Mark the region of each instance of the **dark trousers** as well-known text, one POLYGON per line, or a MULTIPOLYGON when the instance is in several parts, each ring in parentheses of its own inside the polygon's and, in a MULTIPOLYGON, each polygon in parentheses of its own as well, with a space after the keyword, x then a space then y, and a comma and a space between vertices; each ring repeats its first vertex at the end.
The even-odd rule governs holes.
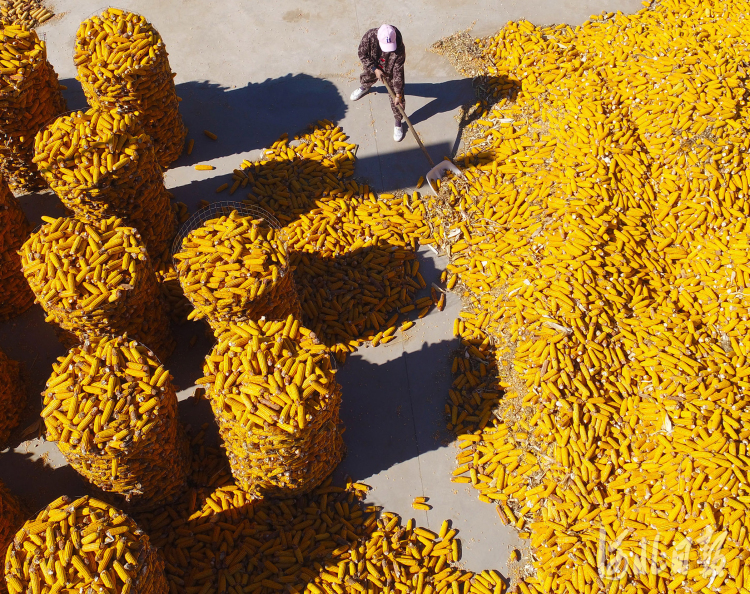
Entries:
MULTIPOLYGON (((364 71, 360 76, 360 85, 363 90, 368 90, 378 81, 374 72, 370 71, 364 71)), ((402 123, 402 115, 389 94, 390 105, 395 119, 396 126, 400 126, 402 123)), ((402 99, 405 108, 405 96, 402 99)), ((388 83, 392 86, 390 79, 388 83)))

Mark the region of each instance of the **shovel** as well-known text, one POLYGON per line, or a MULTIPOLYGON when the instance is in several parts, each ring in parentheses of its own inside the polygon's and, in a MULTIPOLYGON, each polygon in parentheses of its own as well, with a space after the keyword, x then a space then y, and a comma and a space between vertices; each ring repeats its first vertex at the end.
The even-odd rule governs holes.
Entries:
MULTIPOLYGON (((397 104, 397 108, 407 123, 409 130, 411 131, 419 146, 424 153, 431 167, 425 177, 433 193, 437 196, 437 182, 447 170, 458 176, 463 177, 463 173, 449 160, 443 160, 437 166, 426 149, 403 108, 397 104)), ((381 79, 384 84, 391 98, 395 104, 396 96, 385 76, 381 79)))

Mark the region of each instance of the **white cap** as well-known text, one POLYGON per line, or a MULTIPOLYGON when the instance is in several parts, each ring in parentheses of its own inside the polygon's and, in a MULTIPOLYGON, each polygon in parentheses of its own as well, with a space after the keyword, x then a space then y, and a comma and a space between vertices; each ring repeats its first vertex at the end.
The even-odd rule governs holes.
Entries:
POLYGON ((395 28, 392 25, 384 24, 379 27, 377 37, 378 35, 379 44, 382 51, 387 52, 392 52, 396 50, 397 46, 397 37, 395 28))

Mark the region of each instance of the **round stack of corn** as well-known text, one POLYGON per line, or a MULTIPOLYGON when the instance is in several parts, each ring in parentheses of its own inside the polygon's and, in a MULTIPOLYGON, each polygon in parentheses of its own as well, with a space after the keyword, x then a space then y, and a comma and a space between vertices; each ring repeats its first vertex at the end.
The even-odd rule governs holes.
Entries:
POLYGON ((10 594, 53 594, 59 592, 141 594, 166 594, 169 590, 164 571, 164 563, 147 536, 129 516, 104 502, 87 496, 75 500, 62 496, 51 503, 34 518, 27 521, 17 533, 5 556, 5 578, 10 594))
MULTIPOLYGON (((6 487, 1 481, 0 483, 0 554, 4 557, 6 549, 11 542, 17 530, 22 524, 24 520, 22 507, 18 500, 6 487)), ((0 580, 0 591, 4 593, 4 580, 0 580)))
POLYGON ((18 252, 29 231, 29 223, 17 199, 13 196, 4 180, 0 180, 0 320, 5 320, 25 312, 33 303, 34 297, 23 276, 18 252))
POLYGON ((155 158, 152 141, 140 128, 140 113, 120 115, 117 109, 108 110, 91 109, 85 113, 80 111, 61 116, 36 136, 34 159, 46 180, 64 204, 80 218, 97 219, 106 216, 123 217, 140 231, 150 255, 155 260, 163 256, 170 244, 176 230, 176 219, 170 200, 171 196, 164 187, 163 175, 155 158))
POLYGON ((47 439, 55 442, 70 464, 89 481, 104 491, 123 496, 125 502, 137 501, 139 505, 152 505, 173 499, 184 487, 189 466, 186 440, 177 415, 177 400, 170 374, 146 347, 121 337, 102 337, 72 349, 55 364, 44 395, 42 416, 47 429, 47 439))
POLYGON ((26 395, 24 383, 21 378, 20 367, 19 363, 7 357, 8 356, 0 349, 0 449, 4 446, 10 434, 20 421, 26 405, 26 395))
MULTIPOLYGON (((288 257, 284 242, 269 215, 256 217, 242 216, 234 210, 229 213, 206 221, 199 227, 190 231, 182 241, 181 248, 175 255, 178 274, 183 291, 195 308, 188 319, 206 319, 215 332, 221 330, 228 322, 261 319, 281 319, 290 314, 300 317, 301 310, 288 267, 288 257)), ((195 223, 187 221, 188 228, 195 223)))
POLYGON ((208 384, 208 393, 226 448, 232 472, 242 489, 258 495, 289 495, 303 493, 316 486, 327 476, 343 457, 344 447, 339 427, 340 389, 331 366, 330 352, 325 345, 319 344, 314 334, 300 325, 298 320, 289 315, 285 321, 276 321, 232 323, 217 336, 218 343, 206 359, 203 378, 198 383, 208 384))
POLYGON ((178 100, 165 46, 157 30, 142 16, 110 7, 100 15, 89 18, 80 25, 77 34, 74 59, 78 69, 78 78, 91 105, 99 105, 106 109, 116 108, 124 113, 141 112, 146 133, 153 138, 158 161, 162 167, 168 167, 182 152, 187 132, 178 110, 178 100))
POLYGON ((57 324, 64 332, 72 333, 73 345, 87 336, 107 335, 128 336, 148 346, 164 359, 170 355, 175 345, 169 326, 169 319, 150 260, 136 230, 123 224, 122 220, 114 217, 89 223, 72 218, 42 218, 47 222, 25 242, 21 251, 23 272, 37 299, 49 316, 47 320, 57 324))
POLYGON ((34 136, 47 122, 65 109, 65 102, 61 94, 56 73, 47 60, 45 41, 40 41, 35 32, 18 25, 7 25, 0 28, 0 172, 14 191, 31 191, 45 187, 44 181, 32 162, 34 136))

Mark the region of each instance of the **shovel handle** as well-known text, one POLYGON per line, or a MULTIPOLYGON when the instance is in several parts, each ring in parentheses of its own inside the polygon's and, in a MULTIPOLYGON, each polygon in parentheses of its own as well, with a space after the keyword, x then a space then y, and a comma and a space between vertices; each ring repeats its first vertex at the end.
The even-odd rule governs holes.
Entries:
POLYGON ((409 129, 413 135, 422 151, 423 151, 431 167, 435 166, 433 161, 414 128, 404 110, 401 106, 396 103, 396 96, 384 74, 382 80, 392 100, 407 123, 409 129))

